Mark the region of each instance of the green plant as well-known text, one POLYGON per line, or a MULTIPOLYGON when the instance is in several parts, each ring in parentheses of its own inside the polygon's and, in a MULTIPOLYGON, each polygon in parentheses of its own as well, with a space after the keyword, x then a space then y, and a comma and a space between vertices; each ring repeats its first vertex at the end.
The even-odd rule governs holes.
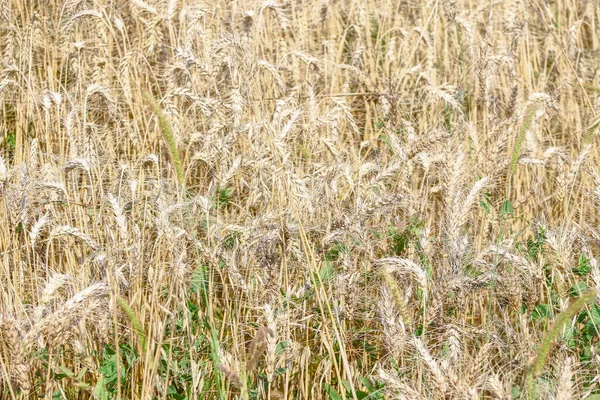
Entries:
MULTIPOLYGON (((358 377, 364 386, 366 391, 360 390, 356 390, 356 397, 358 400, 371 399, 380 400, 384 399, 383 393, 384 385, 379 382, 373 382, 368 379, 363 377, 358 377)), ((334 387, 326 383, 324 383, 323 387, 330 400, 335 400, 352 399, 349 381, 343 379, 342 384, 345 390, 346 396, 342 396, 334 387)))
POLYGON ((595 300, 597 296, 597 291, 590 289, 584 293, 574 301, 570 305, 567 309, 556 317, 554 325, 551 329, 547 331, 539 345, 537 352, 537 356, 534 361, 527 375, 527 395, 530 400, 536 397, 535 389, 535 379, 541 374, 550 353, 552 343, 560 334, 563 330, 566 323, 572 319, 579 311, 589 303, 595 300))
POLYGON ((158 104, 152 95, 148 92, 144 92, 144 96, 148 102, 159 121, 160 127, 168 146, 176 172, 177 180, 183 189, 185 186, 185 174, 175 138, 169 122, 158 104))
POLYGON ((94 386, 93 393, 97 399, 104 400, 113 399, 117 394, 118 381, 120 380, 121 385, 126 385, 130 371, 136 361, 138 356, 136 351, 132 347, 122 342, 119 346, 119 358, 113 345, 108 344, 103 348, 102 363, 98 371, 101 375, 94 386))

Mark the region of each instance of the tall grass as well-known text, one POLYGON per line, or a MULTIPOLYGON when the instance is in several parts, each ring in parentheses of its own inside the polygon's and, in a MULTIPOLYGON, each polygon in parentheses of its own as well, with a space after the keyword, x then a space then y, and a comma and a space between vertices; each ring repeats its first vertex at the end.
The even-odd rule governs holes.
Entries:
POLYGON ((599 6, 593 1, 514 2, 430 1, 399 2, 374 0, 229 2, 138 0, 132 2, 0 0, 0 369, 0 398, 95 399, 293 399, 584 398, 600 394, 598 354, 600 269, 598 115, 599 6))

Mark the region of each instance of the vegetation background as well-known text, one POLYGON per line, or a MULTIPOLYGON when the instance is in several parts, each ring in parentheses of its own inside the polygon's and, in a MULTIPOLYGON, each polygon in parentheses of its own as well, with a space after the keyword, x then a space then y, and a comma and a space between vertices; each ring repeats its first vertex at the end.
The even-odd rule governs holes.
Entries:
POLYGON ((0 397, 8 399, 443 399, 599 399, 599 243, 600 170, 596 127, 600 121, 600 4, 593 0, 520 0, 510 1, 432 0, 219 0, 0 0, 0 397))

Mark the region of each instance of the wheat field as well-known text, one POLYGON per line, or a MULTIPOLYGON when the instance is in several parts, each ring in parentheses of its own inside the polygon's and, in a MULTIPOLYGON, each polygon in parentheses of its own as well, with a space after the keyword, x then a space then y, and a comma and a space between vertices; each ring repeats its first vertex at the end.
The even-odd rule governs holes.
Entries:
POLYGON ((0 399, 8 399, 490 399, 600 399, 600 266, 600 175, 597 126, 600 122, 600 3, 596 0, 265 0, 0 0, 0 399))

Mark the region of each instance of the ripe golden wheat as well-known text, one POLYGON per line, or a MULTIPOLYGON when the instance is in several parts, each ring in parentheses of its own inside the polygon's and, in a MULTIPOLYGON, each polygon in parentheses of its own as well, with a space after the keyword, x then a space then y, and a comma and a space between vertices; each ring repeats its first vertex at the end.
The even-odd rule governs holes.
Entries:
POLYGON ((285 0, 214 2, 201 0, 61 1, 0 0, 0 357, 0 398, 359 399, 583 398, 600 394, 598 343, 600 272, 597 261, 600 250, 600 180, 598 147, 600 7, 596 1, 465 1, 285 0))

